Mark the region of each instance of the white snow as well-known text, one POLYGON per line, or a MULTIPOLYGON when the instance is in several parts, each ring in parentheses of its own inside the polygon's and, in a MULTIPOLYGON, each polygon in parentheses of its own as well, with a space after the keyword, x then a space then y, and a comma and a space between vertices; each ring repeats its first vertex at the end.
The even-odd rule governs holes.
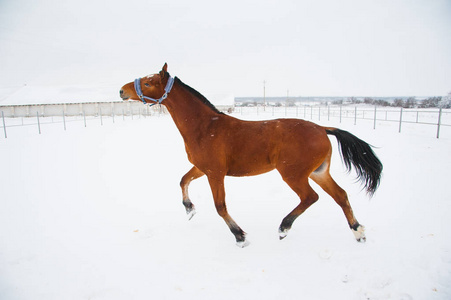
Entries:
POLYGON ((1 197, 0 220, 0 299, 327 299, 451 299, 451 198, 448 186, 449 182, 451 135, 449 128, 443 128, 440 139, 435 138, 433 127, 406 124, 399 135, 397 123, 378 123, 375 131, 371 121, 354 126, 352 120, 320 122, 348 130, 377 147, 376 152, 385 166, 380 188, 372 199, 368 199, 354 180, 354 174, 346 174, 338 155, 336 139, 330 138, 335 149, 330 173, 347 192, 357 218, 366 228, 367 243, 357 243, 339 206, 312 182, 321 199, 296 220, 286 239, 279 241, 278 230, 281 220, 298 204, 298 199, 276 172, 253 177, 225 179, 229 213, 247 233, 251 245, 239 249, 224 222, 216 213, 206 177, 190 183, 190 196, 198 213, 188 222, 179 185, 181 177, 190 169, 182 139, 169 115, 116 122, 89 120, 86 129, 81 121, 68 123, 66 132, 59 124, 44 124, 40 136, 34 126, 8 128, 8 138, 0 138, 1 197))

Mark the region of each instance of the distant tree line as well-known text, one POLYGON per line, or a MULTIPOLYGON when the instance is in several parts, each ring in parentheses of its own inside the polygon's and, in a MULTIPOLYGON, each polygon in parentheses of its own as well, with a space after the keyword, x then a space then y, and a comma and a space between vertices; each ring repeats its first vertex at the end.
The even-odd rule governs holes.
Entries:
POLYGON ((433 97, 423 100, 419 107, 424 108, 436 108, 434 107, 450 108, 451 106, 451 101, 446 101, 446 99, 448 97, 444 97, 445 99, 442 99, 442 97, 433 97))
MULTIPOLYGON (((350 97, 346 99, 341 99, 333 101, 332 102, 333 105, 351 104, 363 104, 374 105, 386 107, 420 108, 451 108, 451 91, 447 96, 443 97, 439 96, 435 97, 430 97, 426 99, 422 100, 418 100, 414 97, 404 98, 396 98, 392 101, 390 101, 368 97, 366 97, 362 100, 355 97, 350 97)), ((273 102, 269 105, 273 105, 277 107, 287 106, 289 107, 296 106, 296 99, 286 99, 285 101, 281 101, 273 102)), ((258 106, 262 104, 256 101, 251 101, 240 104, 243 106, 258 106)), ((326 105, 331 102, 325 101, 321 102, 321 105, 326 105)))
MULTIPOLYGON (((392 107, 415 108, 451 108, 451 91, 447 96, 443 97, 440 96, 436 97, 430 97, 426 99, 419 101, 414 97, 410 97, 406 99, 398 98, 391 102, 384 100, 367 97, 362 100, 357 99, 356 97, 352 97, 348 98, 346 102, 352 104, 358 104, 365 103, 363 104, 382 106, 386 107, 390 106, 392 107)), ((336 100, 331 104, 339 105, 344 103, 344 100, 336 100)))

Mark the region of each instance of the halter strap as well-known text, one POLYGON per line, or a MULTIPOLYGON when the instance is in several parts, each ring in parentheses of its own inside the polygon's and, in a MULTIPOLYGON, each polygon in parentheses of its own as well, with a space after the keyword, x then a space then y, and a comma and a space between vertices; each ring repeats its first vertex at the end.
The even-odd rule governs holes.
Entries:
POLYGON ((150 106, 152 106, 156 104, 161 104, 163 100, 165 100, 167 97, 172 88, 175 79, 170 76, 169 77, 165 88, 165 92, 160 99, 155 99, 150 97, 144 96, 141 87, 141 78, 139 78, 135 79, 134 83, 134 87, 136 92, 138 96, 144 104, 149 104, 144 100, 148 100, 155 103, 150 104, 150 106))

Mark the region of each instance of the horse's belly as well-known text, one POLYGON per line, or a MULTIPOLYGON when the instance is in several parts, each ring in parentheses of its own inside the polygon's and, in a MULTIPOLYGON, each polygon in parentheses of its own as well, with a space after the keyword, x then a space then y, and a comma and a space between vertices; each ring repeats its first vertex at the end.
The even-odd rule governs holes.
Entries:
POLYGON ((261 168, 257 170, 229 170, 227 174, 227 176, 243 177, 244 176, 253 176, 258 175, 271 171, 276 168, 271 166, 272 167, 262 168, 261 168))
POLYGON ((262 158, 250 157, 246 160, 242 160, 238 159, 229 164, 227 174, 229 176, 252 176, 262 174, 270 171, 275 169, 275 165, 270 158, 262 158))

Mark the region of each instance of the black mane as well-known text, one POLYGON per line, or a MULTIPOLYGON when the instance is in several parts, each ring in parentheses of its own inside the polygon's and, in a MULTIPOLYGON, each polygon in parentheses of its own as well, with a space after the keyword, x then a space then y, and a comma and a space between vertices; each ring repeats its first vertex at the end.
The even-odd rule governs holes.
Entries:
POLYGON ((191 87, 185 84, 177 77, 175 77, 175 82, 179 83, 182 87, 186 88, 187 90, 193 94, 207 106, 215 112, 219 114, 224 114, 218 110, 209 100, 197 91, 191 87))

